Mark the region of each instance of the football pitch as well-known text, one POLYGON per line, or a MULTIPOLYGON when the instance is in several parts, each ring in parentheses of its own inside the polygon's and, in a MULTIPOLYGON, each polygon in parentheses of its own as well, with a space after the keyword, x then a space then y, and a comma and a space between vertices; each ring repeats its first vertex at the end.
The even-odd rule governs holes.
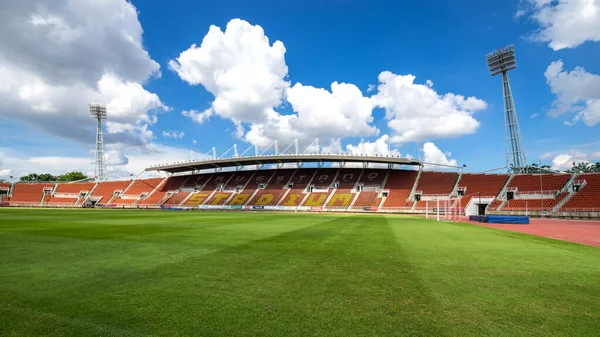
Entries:
POLYGON ((600 332, 600 249, 576 244, 466 224, 438 222, 409 217, 370 215, 320 215, 316 214, 196 212, 118 210, 58 210, 0 209, 0 336, 238 336, 366 336, 399 335, 444 336, 552 335, 591 336, 600 332))

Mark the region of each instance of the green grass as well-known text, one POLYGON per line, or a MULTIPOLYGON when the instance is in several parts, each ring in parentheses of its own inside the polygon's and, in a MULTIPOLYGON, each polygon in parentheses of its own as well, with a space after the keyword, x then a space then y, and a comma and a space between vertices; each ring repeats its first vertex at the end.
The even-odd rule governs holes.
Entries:
POLYGON ((444 223, 392 216, 132 211, 0 209, 0 336, 231 336, 402 335, 447 336, 481 335, 485 336, 548 335, 597 336, 600 329, 600 249, 471 225, 444 223))

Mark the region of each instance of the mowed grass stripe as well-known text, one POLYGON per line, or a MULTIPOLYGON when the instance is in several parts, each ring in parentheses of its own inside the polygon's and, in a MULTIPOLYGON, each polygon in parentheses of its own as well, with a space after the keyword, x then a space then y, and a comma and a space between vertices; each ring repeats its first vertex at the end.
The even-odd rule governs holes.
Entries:
POLYGON ((133 335, 183 336, 188 335, 339 335, 436 335, 593 335, 600 329, 599 302, 600 250, 583 246, 472 226, 396 217, 300 214, 125 211, 0 210, 0 335, 133 335))

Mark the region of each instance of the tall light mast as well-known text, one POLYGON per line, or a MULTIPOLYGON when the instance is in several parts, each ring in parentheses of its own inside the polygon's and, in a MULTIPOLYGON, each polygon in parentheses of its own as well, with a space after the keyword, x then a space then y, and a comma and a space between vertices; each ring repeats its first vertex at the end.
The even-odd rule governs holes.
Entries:
POLYGON ((99 104, 89 104, 89 111, 91 117, 97 119, 97 127, 95 153, 96 156, 95 161, 95 181, 105 181, 107 178, 107 174, 105 166, 104 146, 103 142, 102 127, 102 120, 107 118, 107 111, 106 106, 99 104))
POLYGON ((487 54, 486 58, 489 71, 491 77, 502 73, 504 111, 505 129, 506 163, 507 168, 512 167, 515 173, 519 173, 526 169, 527 165, 526 157, 522 142, 519 124, 508 76, 508 71, 512 70, 516 68, 516 59, 514 45, 509 45, 487 54))

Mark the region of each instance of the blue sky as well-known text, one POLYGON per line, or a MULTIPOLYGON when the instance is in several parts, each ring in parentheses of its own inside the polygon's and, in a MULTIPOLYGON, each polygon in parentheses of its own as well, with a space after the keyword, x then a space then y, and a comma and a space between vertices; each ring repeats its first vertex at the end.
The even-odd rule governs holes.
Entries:
POLYGON ((205 153, 215 146, 220 153, 236 142, 243 150, 255 141, 263 146, 276 138, 283 143, 297 137, 305 146, 316 135, 326 144, 339 139, 343 151, 353 152, 363 137, 370 152, 378 153, 389 138, 396 153, 418 157, 417 144, 432 143, 420 154, 430 161, 446 164, 466 164, 469 171, 483 171, 505 165, 501 79, 487 74, 484 53, 514 43, 519 66, 509 75, 528 160, 565 168, 573 161, 600 160, 600 84, 600 1, 577 0, 548 2, 544 0, 431 2, 399 1, 275 1, 179 2, 109 0, 104 4, 82 1, 77 8, 66 1, 55 6, 39 1, 8 6, 12 19, 0 26, 4 36, 0 50, 0 67, 11 80, 0 84, 0 97, 6 102, 0 111, 0 178, 36 171, 90 170, 95 123, 87 117, 86 99, 108 104, 111 123, 105 130, 112 176, 137 173, 147 165, 190 157, 189 152, 205 153), (214 25, 214 44, 200 45, 214 25), (331 93, 333 82, 344 83, 336 94, 331 93), (285 54, 273 44, 280 40, 285 54), (337 116, 322 107, 333 106, 337 116), (414 75, 414 81, 406 83, 406 75, 414 75), (85 21, 86 14, 94 16, 91 23, 85 21), (252 29, 261 26, 262 36, 252 29), (294 135, 284 130, 291 125, 294 135), (382 82, 382 72, 389 74, 382 82), (296 119, 287 125, 288 117, 296 119))

